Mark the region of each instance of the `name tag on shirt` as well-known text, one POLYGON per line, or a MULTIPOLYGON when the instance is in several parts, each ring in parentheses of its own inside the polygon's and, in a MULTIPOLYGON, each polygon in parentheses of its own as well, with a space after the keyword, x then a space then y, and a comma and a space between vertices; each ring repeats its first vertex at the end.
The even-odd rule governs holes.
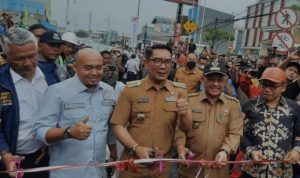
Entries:
POLYGON ((176 102, 176 98, 177 100, 176 96, 170 96, 166 97, 165 101, 168 102, 176 102))
POLYGON ((117 103, 113 100, 103 100, 102 102, 102 106, 113 106, 117 103))
POLYGON ((12 105, 11 93, 9 92, 1 92, 0 95, 0 105, 5 106, 12 105))
POLYGON ((200 109, 192 109, 192 112, 195 113, 202 113, 202 110, 200 109))
POLYGON ((138 98, 137 102, 140 103, 149 103, 149 98, 138 98))
POLYGON ((64 104, 64 108, 65 110, 69 109, 84 108, 85 108, 85 103, 66 103, 64 104))

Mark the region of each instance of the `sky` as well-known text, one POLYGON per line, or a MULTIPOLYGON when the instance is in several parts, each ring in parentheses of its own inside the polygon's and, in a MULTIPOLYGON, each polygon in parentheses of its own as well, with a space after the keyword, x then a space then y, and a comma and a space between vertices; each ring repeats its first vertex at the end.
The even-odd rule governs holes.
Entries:
MULTIPOLYGON (((70 22, 69 29, 75 31, 81 29, 88 30, 89 26, 89 12, 92 11, 92 23, 91 27, 93 31, 97 29, 105 30, 109 29, 118 31, 121 34, 129 35, 131 31, 131 17, 136 16, 138 7, 138 0, 69 0, 69 20, 70 22)), ((139 29, 147 23, 150 25, 155 15, 156 16, 164 16, 170 18, 176 18, 177 5, 178 4, 162 0, 140 0, 140 4, 139 29)), ((198 0, 200 5, 204 5, 206 1, 206 7, 214 9, 235 15, 244 12, 244 13, 238 16, 241 17, 246 15, 246 7, 257 2, 257 0, 198 0)), ((57 21, 59 26, 65 26, 66 22, 66 14, 67 0, 52 0, 51 11, 51 18, 57 21)), ((183 10, 183 15, 187 15, 188 10, 191 6, 184 5, 183 10)))

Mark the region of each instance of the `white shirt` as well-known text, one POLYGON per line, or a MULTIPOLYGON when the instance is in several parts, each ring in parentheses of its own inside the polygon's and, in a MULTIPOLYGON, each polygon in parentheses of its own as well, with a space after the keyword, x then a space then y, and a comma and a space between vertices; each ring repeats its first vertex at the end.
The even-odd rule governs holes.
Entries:
POLYGON ((28 154, 33 153, 42 147, 43 144, 35 139, 33 135, 34 119, 37 113, 41 99, 48 85, 42 72, 38 66, 36 72, 31 82, 31 83, 26 79, 21 76, 12 69, 10 67, 10 72, 15 86, 17 95, 19 102, 20 119, 17 146, 17 154, 28 154))
POLYGON ((134 74, 138 74, 137 73, 139 70, 139 61, 136 60, 138 59, 134 59, 132 58, 130 59, 126 62, 125 67, 127 70, 128 71, 130 71, 134 73, 134 74))

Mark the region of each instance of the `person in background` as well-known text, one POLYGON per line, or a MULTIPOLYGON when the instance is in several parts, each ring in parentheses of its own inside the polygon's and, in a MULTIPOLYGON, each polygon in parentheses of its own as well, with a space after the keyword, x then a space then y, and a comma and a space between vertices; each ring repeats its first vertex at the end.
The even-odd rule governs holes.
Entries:
POLYGON ((185 83, 187 87, 187 92, 188 94, 195 93, 199 91, 199 87, 201 83, 202 73, 197 66, 197 62, 198 58, 196 54, 192 53, 187 54, 187 58, 186 67, 182 67, 177 70, 176 72, 174 81, 176 82, 185 83))
POLYGON ((136 58, 136 54, 131 54, 131 55, 130 59, 126 62, 125 66, 124 66, 127 72, 127 82, 130 81, 132 81, 137 80, 137 76, 139 69, 140 71, 139 64, 139 63, 136 58))
POLYGON ((39 39, 43 33, 47 32, 48 30, 44 25, 40 24, 35 24, 31 25, 28 29, 31 33, 33 33, 35 37, 36 37, 38 42, 39 42, 39 39))
POLYGON ((57 83, 66 79, 68 78, 66 69, 61 67, 58 63, 57 59, 58 59, 61 53, 63 42, 58 32, 48 31, 43 34, 40 38, 38 45, 39 53, 39 60, 38 64, 41 69, 43 73, 47 73, 46 78, 47 76, 47 80, 51 81, 50 85, 51 84, 57 83))

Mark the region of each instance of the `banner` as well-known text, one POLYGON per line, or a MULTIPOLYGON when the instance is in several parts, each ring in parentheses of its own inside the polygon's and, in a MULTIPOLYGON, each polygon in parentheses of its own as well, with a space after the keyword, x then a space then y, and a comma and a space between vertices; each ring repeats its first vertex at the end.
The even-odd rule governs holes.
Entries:
POLYGON ((138 19, 139 21, 138 17, 132 17, 131 21, 132 27, 132 31, 131 42, 131 46, 132 48, 136 48, 137 46, 137 42, 138 38, 137 40, 138 32, 138 19))

